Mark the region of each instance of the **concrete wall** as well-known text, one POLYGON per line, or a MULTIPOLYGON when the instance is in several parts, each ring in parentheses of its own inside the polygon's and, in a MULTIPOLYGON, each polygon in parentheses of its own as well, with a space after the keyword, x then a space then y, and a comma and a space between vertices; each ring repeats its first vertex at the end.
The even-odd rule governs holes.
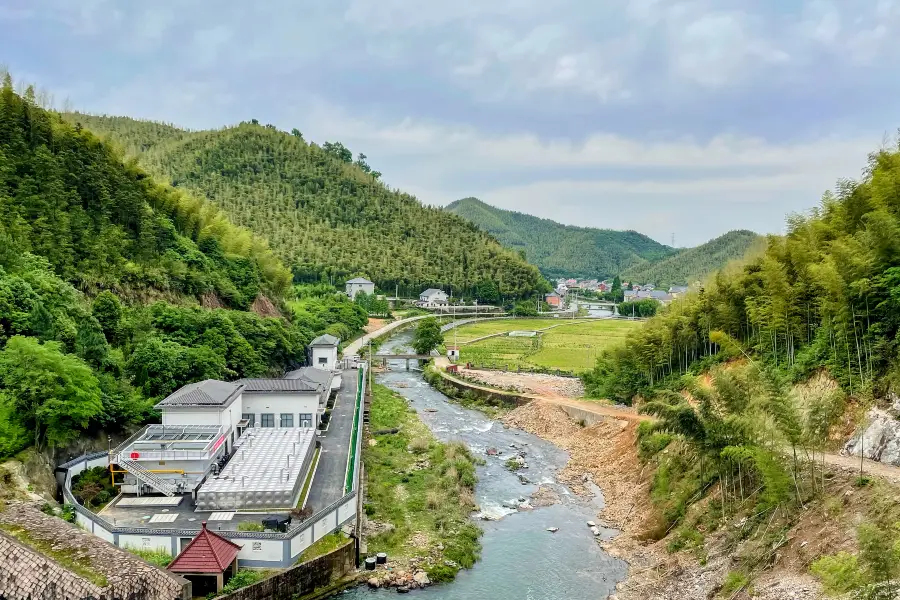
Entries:
POLYGON ((347 544, 330 553, 293 567, 253 585, 248 586, 221 598, 231 600, 288 600, 309 594, 318 589, 327 587, 354 570, 356 555, 354 540, 350 540, 347 544))
POLYGON ((332 370, 336 368, 337 358, 337 347, 313 347, 311 350, 311 365, 316 368, 320 368, 328 370, 332 370), (324 358, 325 362, 324 365, 320 363, 320 358, 324 358))
POLYGON ((317 426, 317 410, 319 406, 319 396, 315 393, 260 393, 244 392, 242 413, 250 413, 254 415, 254 419, 257 424, 261 424, 261 413, 273 413, 275 417, 275 426, 280 427, 280 413, 293 413, 294 427, 300 427, 299 414, 311 414, 313 419, 312 426, 317 426))

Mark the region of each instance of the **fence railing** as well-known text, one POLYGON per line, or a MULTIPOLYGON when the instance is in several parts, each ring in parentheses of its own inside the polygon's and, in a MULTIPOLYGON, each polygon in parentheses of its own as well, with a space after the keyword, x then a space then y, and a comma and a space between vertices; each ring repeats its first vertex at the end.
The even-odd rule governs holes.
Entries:
POLYGON ((346 495, 356 488, 355 474, 358 473, 359 454, 358 450, 361 444, 361 437, 362 431, 360 424, 362 416, 365 393, 365 372, 369 365, 361 366, 358 371, 357 391, 355 401, 353 424, 351 432, 350 451, 349 451, 347 472, 345 481, 344 492, 346 495))

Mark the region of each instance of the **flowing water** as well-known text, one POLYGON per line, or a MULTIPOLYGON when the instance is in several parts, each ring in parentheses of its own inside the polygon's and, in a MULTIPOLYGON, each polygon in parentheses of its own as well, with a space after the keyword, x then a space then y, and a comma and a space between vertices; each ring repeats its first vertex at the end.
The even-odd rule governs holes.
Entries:
MULTIPOLYGON (((475 492, 476 501, 482 512, 474 515, 483 530, 481 559, 472 569, 461 571, 454 582, 411 592, 416 595, 437 600, 524 600, 594 600, 606 598, 626 575, 627 564, 609 556, 600 548, 585 522, 594 519, 603 501, 599 488, 591 501, 577 497, 556 479, 556 474, 567 462, 567 453, 546 441, 521 430, 506 427, 477 411, 465 409, 453 403, 426 383, 418 371, 405 371, 405 361, 396 361, 391 370, 376 377, 378 381, 402 394, 441 441, 463 441, 476 456, 484 457, 486 464, 478 467, 478 481, 475 492), (560 503, 522 512, 513 507, 537 490, 539 484, 550 487, 560 495, 560 503), (528 468, 521 471, 530 482, 525 484, 505 467, 505 460, 519 451, 525 451, 528 468), (494 447, 503 454, 488 457, 484 451, 494 447), (548 527, 559 527, 558 533, 547 532, 548 527), (481 520, 483 514, 497 520, 481 520)), ((359 587, 338 595, 342 600, 365 599, 397 592, 359 587)), ((410 344, 411 332, 399 334, 382 346, 381 353, 394 352, 410 344)), ((604 539, 614 536, 615 530, 602 530, 604 539)))

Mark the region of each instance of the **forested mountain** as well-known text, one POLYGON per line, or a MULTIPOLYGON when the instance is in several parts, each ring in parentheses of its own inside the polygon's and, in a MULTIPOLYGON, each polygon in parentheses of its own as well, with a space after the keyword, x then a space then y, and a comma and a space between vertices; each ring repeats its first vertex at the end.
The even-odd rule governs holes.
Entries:
POLYGON ((276 374, 305 360, 305 346, 314 334, 339 325, 345 331, 357 331, 366 321, 365 311, 339 295, 299 301, 304 313, 291 319, 259 316, 254 310, 274 315, 292 293, 290 273, 264 242, 236 226, 206 201, 158 184, 134 164, 125 164, 115 151, 92 134, 37 106, 31 88, 21 97, 14 93, 11 78, 4 75, 0 90, 0 459, 29 445, 58 448, 81 436, 124 429, 148 419, 154 401, 184 384, 206 378, 228 379, 276 374))
POLYGON ((570 226, 518 212, 499 209, 474 198, 465 198, 449 204, 445 210, 464 218, 495 237, 504 245, 510 248, 523 251, 527 259, 538 266, 546 277, 610 278, 633 267, 664 259, 678 252, 634 231, 620 231, 570 226))
POLYGON ((849 392, 877 391, 900 384, 900 186, 900 151, 873 153, 866 177, 859 182, 841 181, 836 193, 826 193, 820 206, 807 216, 790 216, 787 236, 770 236, 766 250, 743 264, 718 273, 705 289, 675 302, 621 346, 602 355, 595 370, 586 378, 592 393, 625 401, 701 365, 746 353, 796 381, 816 370, 826 366, 849 392))
POLYGON ((237 223, 265 236, 293 270, 297 281, 339 281, 363 273, 385 291, 418 294, 425 287, 452 287, 456 295, 474 295, 481 282, 495 281, 504 297, 528 295, 545 287, 538 270, 466 221, 436 208, 425 207, 413 197, 386 187, 360 154, 355 162, 352 153, 340 143, 325 143, 322 147, 305 141, 296 129, 291 135, 253 122, 214 131, 188 132, 166 125, 123 118, 69 114, 67 119, 113 139, 152 173, 170 180, 173 186, 206 196, 237 223))
POLYGON ((690 284, 703 279, 729 262, 743 257, 751 247, 764 245, 764 238, 753 232, 746 230, 734 230, 698 246, 677 251, 678 253, 659 261, 629 268, 621 274, 622 279, 639 283, 654 283, 658 288, 681 284, 690 284))

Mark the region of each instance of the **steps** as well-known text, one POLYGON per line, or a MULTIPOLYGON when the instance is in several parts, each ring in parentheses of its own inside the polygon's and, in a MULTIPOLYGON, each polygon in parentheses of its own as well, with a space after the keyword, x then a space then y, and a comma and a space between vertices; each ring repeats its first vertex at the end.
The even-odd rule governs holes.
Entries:
POLYGON ((148 485, 167 496, 173 496, 177 493, 177 488, 175 484, 165 480, 144 468, 136 462, 128 459, 120 459, 118 465, 136 477, 139 481, 148 485))

